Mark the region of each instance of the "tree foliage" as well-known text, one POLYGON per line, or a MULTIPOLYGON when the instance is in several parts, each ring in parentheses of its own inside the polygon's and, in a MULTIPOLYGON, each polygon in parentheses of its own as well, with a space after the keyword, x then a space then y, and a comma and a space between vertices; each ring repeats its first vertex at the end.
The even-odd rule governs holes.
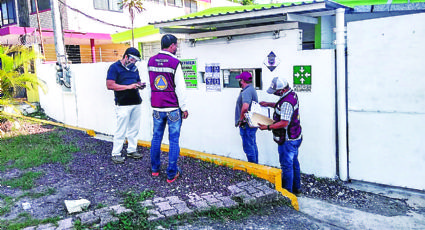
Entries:
POLYGON ((253 0, 243 0, 241 1, 242 5, 253 5, 253 3, 254 5, 253 0))
POLYGON ((36 89, 40 86, 45 92, 45 84, 37 78, 36 74, 30 72, 31 68, 31 65, 33 65, 34 61, 40 57, 34 49, 19 45, 14 46, 0 46, 0 57, 1 61, 0 78, 0 105, 9 105, 12 103, 14 90, 18 87, 21 87, 27 89, 36 89))
POLYGON ((125 8, 128 9, 130 16, 132 32, 132 45, 134 48, 134 19, 136 15, 134 14, 138 13, 142 13, 141 12, 146 9, 143 6, 142 0, 122 0, 122 2, 120 4, 121 9, 125 8))

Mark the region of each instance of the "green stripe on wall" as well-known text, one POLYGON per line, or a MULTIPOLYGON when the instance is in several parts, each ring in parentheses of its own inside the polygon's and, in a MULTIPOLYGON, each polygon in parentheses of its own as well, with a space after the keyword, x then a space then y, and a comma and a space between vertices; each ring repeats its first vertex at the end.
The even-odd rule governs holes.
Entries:
POLYGON ((315 26, 315 49, 321 49, 321 17, 318 18, 318 22, 315 26))

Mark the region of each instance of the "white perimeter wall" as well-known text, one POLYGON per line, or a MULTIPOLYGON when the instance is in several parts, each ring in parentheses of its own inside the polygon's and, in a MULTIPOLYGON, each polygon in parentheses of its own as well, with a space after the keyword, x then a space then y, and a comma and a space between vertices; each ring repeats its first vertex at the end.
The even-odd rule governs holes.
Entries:
MULTIPOLYGON (((250 36, 236 37, 230 42, 220 39, 207 42, 197 42, 194 48, 187 44, 181 44, 181 50, 182 58, 196 58, 198 62, 198 71, 203 71, 206 63, 219 63, 222 68, 262 68, 263 90, 258 91, 259 100, 277 101, 278 98, 265 92, 274 76, 285 76, 292 87, 292 73, 294 65, 312 65, 312 92, 302 92, 298 93, 300 100, 301 123, 303 128, 304 141, 300 148, 300 160, 302 172, 324 177, 336 177, 335 144, 335 97, 334 50, 321 50, 299 51, 299 30, 281 31, 280 39, 272 39, 271 33, 250 36), (267 56, 272 50, 280 60, 280 65, 271 73, 263 63, 267 56)), ((96 63, 94 64, 78 64, 72 65, 73 78, 75 86, 73 93, 63 93, 60 87, 54 81, 54 65, 41 65, 38 69, 38 76, 48 82, 49 90, 47 95, 40 94, 41 105, 49 116, 68 124, 95 130, 102 133, 112 134, 115 127, 115 118, 113 100, 113 92, 106 90, 105 82, 107 69, 111 63, 96 63)), ((181 137, 181 147, 229 157, 237 159, 246 160, 238 129, 234 127, 234 111, 236 102, 240 89, 223 88, 221 92, 206 92, 204 83, 198 78, 198 89, 188 89, 189 118, 183 122, 181 137)), ((279 167, 277 144, 273 142, 271 132, 265 131, 258 131, 257 140, 259 151, 259 163, 272 166, 279 167)), ((143 104, 142 121, 140 139, 150 141, 152 130, 151 108, 148 100, 144 100, 143 104)), ((148 99, 147 90, 141 97, 148 99)), ((164 138, 164 143, 168 143, 167 132, 164 138)))
POLYGON ((425 50, 424 42, 425 34, 425 14, 416 14, 348 23, 348 64, 349 144, 350 178, 360 180, 410 188, 425 190, 425 151, 422 145, 425 139, 425 82, 424 78, 425 50))

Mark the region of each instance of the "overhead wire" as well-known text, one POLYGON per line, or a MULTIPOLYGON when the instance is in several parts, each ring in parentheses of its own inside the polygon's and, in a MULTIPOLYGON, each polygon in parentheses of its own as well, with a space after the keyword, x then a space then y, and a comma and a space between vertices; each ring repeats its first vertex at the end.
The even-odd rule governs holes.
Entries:
MULTIPOLYGON (((65 44, 65 51, 67 55, 67 59, 73 63, 91 63, 92 59, 91 50, 90 46, 82 45, 75 43, 73 44, 65 44)), ((106 22, 89 15, 83 12, 68 5, 60 0, 58 0, 59 4, 59 9, 61 12, 61 16, 65 14, 66 8, 76 12, 92 20, 111 26, 123 28, 128 29, 132 29, 129 27, 121 26, 106 22)), ((115 61, 117 58, 117 54, 113 53, 118 47, 113 50, 109 51, 108 49, 100 51, 101 49, 100 47, 96 49, 97 57, 102 51, 102 57, 99 57, 101 61, 115 61)), ((73 31, 67 31, 72 37, 73 31)), ((64 36, 64 29, 62 26, 62 35, 64 36)), ((62 18, 61 21, 62 24, 62 18)))
POLYGON ((60 3, 68 8, 70 8, 69 9, 81 14, 90 19, 104 24, 116 27, 127 29, 131 29, 131 27, 130 27, 119 25, 114 24, 107 22, 104 21, 89 15, 79 10, 68 5, 62 1, 60 0, 58 0, 59 2, 60 3))

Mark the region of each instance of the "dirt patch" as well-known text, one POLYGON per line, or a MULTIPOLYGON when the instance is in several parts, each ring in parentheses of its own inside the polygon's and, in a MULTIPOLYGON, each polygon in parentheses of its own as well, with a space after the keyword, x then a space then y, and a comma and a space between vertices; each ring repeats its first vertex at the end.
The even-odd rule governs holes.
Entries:
POLYGON ((353 189, 347 186, 346 187, 346 182, 324 178, 315 178, 314 175, 302 175, 302 181, 303 195, 307 197, 323 200, 340 206, 358 209, 366 212, 378 214, 386 216, 390 216, 407 215, 407 212, 411 209, 406 202, 406 200, 392 198, 376 194, 353 189))
MULTIPOLYGON (((79 147, 79 151, 73 154, 73 158, 71 162, 65 165, 59 163, 45 164, 39 167, 22 170, 14 169, 0 172, 0 178, 7 179, 15 178, 27 171, 34 171, 43 172, 44 176, 35 181, 35 188, 27 191, 6 186, 0 186, 0 195, 11 197, 18 197, 27 192, 40 194, 55 191, 51 194, 38 198, 23 197, 19 199, 8 213, 4 214, 0 219, 15 219, 21 212, 25 212, 22 206, 23 203, 30 203, 32 208, 28 210, 34 218, 41 219, 57 216, 68 217, 64 204, 64 200, 74 200, 84 198, 91 202, 89 211, 101 206, 108 206, 123 203, 123 193, 130 192, 140 193, 145 190, 153 190, 156 197, 178 196, 183 200, 187 199, 186 194, 194 192, 198 194, 206 192, 217 192, 226 195, 231 195, 226 187, 240 182, 255 179, 248 173, 186 157, 180 157, 179 166, 183 171, 181 177, 171 184, 166 183, 166 169, 168 162, 168 152, 161 152, 161 159, 162 165, 159 177, 151 177, 149 149, 140 146, 137 150, 143 154, 143 158, 135 160, 128 157, 124 164, 115 164, 110 160, 111 155, 112 143, 92 138, 84 132, 60 128, 53 129, 49 126, 43 126, 44 129, 49 129, 53 132, 66 132, 62 137, 65 143, 72 143, 79 147)), ((49 133, 33 134, 36 135, 49 135, 49 133)))
MULTIPOLYGON (((38 167, 25 170, 11 169, 0 173, 1 180, 19 177, 23 173, 27 171, 43 171, 43 176, 35 182, 35 188, 25 191, 4 186, 0 186, 0 208, 5 205, 5 197, 21 197, 11 208, 9 212, 0 215, 0 220, 9 220, 17 218, 21 212, 29 212, 34 218, 41 219, 58 216, 65 218, 73 215, 68 215, 63 200, 88 199, 91 203, 89 210, 93 210, 102 206, 108 206, 123 203, 123 193, 131 191, 137 193, 147 190, 153 190, 156 197, 178 196, 183 200, 187 199, 186 194, 191 193, 218 192, 229 196, 228 186, 244 181, 256 179, 248 173, 186 157, 180 157, 178 165, 183 171, 182 176, 171 185, 166 182, 166 168, 168 160, 168 153, 164 152, 161 155, 162 166, 159 177, 151 177, 149 149, 140 146, 137 150, 143 154, 143 158, 135 160, 127 158, 125 164, 114 164, 110 158, 112 143, 92 138, 83 132, 79 131, 29 123, 21 123, 21 128, 15 132, 37 135, 48 135, 52 132, 61 132, 64 143, 74 143, 80 150, 73 154, 72 162, 65 165, 59 163, 47 164, 38 167), (25 192, 47 194, 38 198, 23 196, 25 192), (27 210, 23 209, 22 203, 29 203, 32 207, 27 210)), ((409 209, 405 201, 352 189, 348 187, 341 181, 316 178, 312 175, 303 175, 302 180, 303 196, 324 200, 338 205, 360 209, 364 211, 388 216, 405 215, 409 209)))

